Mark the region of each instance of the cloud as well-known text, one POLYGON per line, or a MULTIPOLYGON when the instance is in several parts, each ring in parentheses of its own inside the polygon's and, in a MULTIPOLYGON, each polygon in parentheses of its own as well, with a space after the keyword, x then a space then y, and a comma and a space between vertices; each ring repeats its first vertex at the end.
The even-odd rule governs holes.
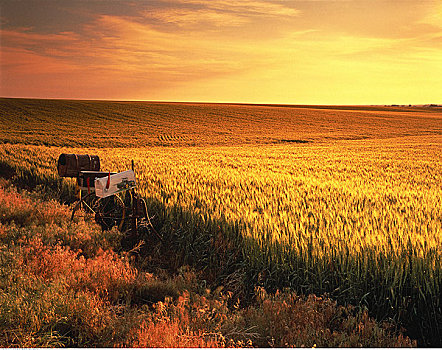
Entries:
POLYGON ((442 4, 438 4, 428 8, 426 13, 422 17, 415 21, 414 26, 416 28, 420 31, 414 36, 423 43, 427 43, 429 46, 433 46, 440 47, 442 36, 442 4))
POLYGON ((251 57, 245 61, 245 53, 249 48, 228 41, 218 42, 209 37, 199 36, 189 33, 164 32, 154 28, 151 24, 142 23, 132 18, 104 15, 83 26, 77 33, 65 32, 46 35, 34 33, 30 28, 1 31, 3 46, 1 63, 3 95, 17 94, 14 84, 24 90, 32 91, 32 96, 56 97, 56 93, 71 92, 76 90, 76 98, 129 98, 142 91, 146 97, 155 89, 171 88, 190 84, 196 80, 207 80, 219 76, 239 74, 253 68, 259 59, 251 57), (28 84, 19 84, 18 81, 28 81, 28 84))
POLYGON ((189 34, 161 32, 149 24, 144 24, 124 18, 113 16, 101 16, 90 29, 100 27, 102 31, 108 33, 112 31, 112 35, 108 35, 100 40, 101 45, 95 53, 119 64, 122 70, 137 72, 148 72, 161 70, 166 71, 175 76, 185 73, 189 78, 201 76, 201 71, 208 75, 232 70, 237 64, 233 61, 234 50, 224 43, 214 42, 209 38, 189 34))
POLYGON ((183 0, 162 0, 155 6, 145 6, 136 20, 140 23, 149 25, 161 32, 181 34, 191 33, 195 36, 210 38, 211 40, 222 41, 228 38, 233 41, 242 39, 246 40, 265 41, 285 34, 285 28, 291 26, 294 18, 296 18, 301 14, 298 10, 280 3, 265 1, 230 1, 215 0, 211 1, 183 0))
POLYGON ((177 0, 173 1, 165 1, 165 3, 169 3, 185 5, 191 5, 206 9, 239 15, 246 17, 253 16, 261 16, 265 17, 274 16, 280 17, 291 16, 298 16, 299 11, 288 6, 287 3, 292 3, 289 1, 262 1, 244 0, 240 1, 228 0, 213 0, 209 1, 199 0, 177 0))
POLYGON ((218 11, 206 9, 177 9, 173 8, 171 9, 161 9, 153 12, 147 11, 145 13, 146 18, 147 18, 159 21, 163 23, 176 25, 180 27, 191 27, 203 25, 207 27, 222 27, 226 26, 231 27, 238 27, 250 21, 247 17, 229 13, 222 13, 218 11))
POLYGON ((60 60, 52 56, 39 54, 22 48, 3 48, 2 51, 2 65, 1 65, 3 73, 8 72, 24 76, 36 74, 48 74, 46 73, 54 74, 78 71, 74 65, 69 64, 69 62, 60 60))
POLYGON ((17 28, 13 30, 1 30, 2 45, 22 46, 25 47, 36 46, 32 44, 38 43, 44 47, 53 45, 58 43, 63 42, 67 44, 77 41, 79 38, 78 34, 71 32, 64 32, 48 34, 43 34, 35 33, 32 28, 22 27, 24 28, 17 28))

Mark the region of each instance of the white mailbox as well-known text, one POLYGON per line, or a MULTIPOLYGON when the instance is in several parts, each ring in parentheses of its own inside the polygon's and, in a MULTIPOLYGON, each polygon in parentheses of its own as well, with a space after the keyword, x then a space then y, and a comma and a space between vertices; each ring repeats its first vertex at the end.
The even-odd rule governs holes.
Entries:
POLYGON ((135 175, 133 170, 129 170, 101 178, 95 179, 95 193, 97 197, 103 198, 117 193, 126 190, 136 187, 135 175))

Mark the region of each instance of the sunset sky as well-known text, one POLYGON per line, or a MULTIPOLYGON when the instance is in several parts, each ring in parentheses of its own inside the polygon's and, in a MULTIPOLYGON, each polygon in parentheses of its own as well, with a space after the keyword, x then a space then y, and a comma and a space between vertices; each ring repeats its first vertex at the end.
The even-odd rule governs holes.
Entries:
POLYGON ((442 0, 309 0, 305 1, 223 0, 162 0, 142 1, 88 0, 0 0, 1 31, 0 35, 1 59, 0 97, 15 97, 175 101, 237 102, 304 104, 411 104, 442 103, 442 0))

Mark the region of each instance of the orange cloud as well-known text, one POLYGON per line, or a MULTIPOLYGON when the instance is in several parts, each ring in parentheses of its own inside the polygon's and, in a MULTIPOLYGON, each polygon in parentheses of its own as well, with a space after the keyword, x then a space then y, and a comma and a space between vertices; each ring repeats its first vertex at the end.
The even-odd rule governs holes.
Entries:
MULTIPOLYGON (((297 9, 286 6, 281 3, 277 3, 269 1, 244 0, 240 1, 222 0, 213 0, 209 1, 199 0, 180 0, 171 2, 191 5, 199 5, 209 9, 223 12, 239 14, 245 17, 252 15, 264 16, 266 17, 271 16, 275 16, 279 17, 284 16, 296 16, 300 13, 297 9)), ((285 2, 288 4, 294 2, 285 2)))
POLYGON ((182 27, 186 27, 204 25, 218 27, 224 26, 235 27, 243 25, 249 21, 246 17, 227 13, 221 13, 217 11, 202 9, 195 10, 189 9, 163 9, 153 12, 146 12, 145 16, 152 19, 158 20, 164 23, 173 24, 182 27))
POLYGON ((441 28, 442 28, 442 4, 437 4, 429 10, 427 14, 419 21, 421 23, 430 24, 436 27, 441 28))
POLYGON ((3 73, 16 74, 24 77, 35 74, 53 74, 80 71, 76 66, 69 63, 69 61, 64 61, 51 56, 38 54, 31 51, 19 48, 4 48, 2 51, 2 56, 1 69, 3 73))

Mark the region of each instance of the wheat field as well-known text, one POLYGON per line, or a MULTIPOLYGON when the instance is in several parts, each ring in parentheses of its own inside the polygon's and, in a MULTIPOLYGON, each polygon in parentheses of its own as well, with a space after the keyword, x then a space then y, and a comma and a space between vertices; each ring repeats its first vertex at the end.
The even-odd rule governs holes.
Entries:
POLYGON ((73 192, 73 181, 60 179, 56 173, 56 160, 61 153, 98 154, 104 170, 121 171, 128 169, 134 159, 139 192, 146 198, 150 213, 155 214, 159 230, 175 238, 176 244, 182 247, 182 258, 191 263, 214 269, 227 276, 234 270, 245 285, 265 287, 269 291, 288 287, 301 293, 328 294, 341 303, 367 307, 370 313, 379 320, 394 319, 423 344, 440 345, 442 340, 441 284, 442 280, 442 113, 438 108, 412 107, 314 107, 145 103, 139 102, 55 101, 2 99, 0 161, 4 172, 13 171, 21 182, 54 193, 58 191, 67 199, 73 192))

